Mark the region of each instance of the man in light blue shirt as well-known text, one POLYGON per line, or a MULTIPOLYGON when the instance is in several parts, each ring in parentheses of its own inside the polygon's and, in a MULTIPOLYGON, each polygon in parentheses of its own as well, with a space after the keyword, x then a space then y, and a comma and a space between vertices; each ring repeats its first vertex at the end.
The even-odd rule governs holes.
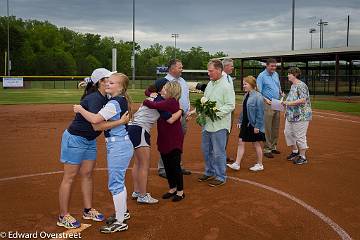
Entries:
POLYGON ((276 149, 277 145, 279 129, 280 119, 280 112, 275 110, 271 110, 271 100, 275 99, 279 100, 281 95, 281 87, 278 73, 276 71, 276 65, 277 63, 275 59, 268 59, 266 65, 266 69, 259 74, 257 78, 257 83, 258 91, 263 95, 265 104, 264 109, 264 116, 265 130, 266 142, 264 146, 264 156, 270 158, 274 158, 273 154, 279 154, 280 152, 276 149))
MULTIPOLYGON (((181 120, 182 127, 184 135, 186 134, 187 128, 187 122, 186 117, 188 114, 190 109, 189 88, 186 82, 181 76, 183 70, 183 66, 181 61, 177 59, 174 59, 169 61, 168 68, 168 74, 163 79, 159 79, 155 82, 155 86, 159 85, 160 86, 162 87, 168 81, 176 81, 180 84, 181 88, 181 96, 179 100, 180 106, 180 107, 184 112, 182 117, 181 120)), ((166 178, 166 175, 162 159, 160 158, 159 162, 158 163, 158 172, 159 176, 166 178)), ((191 173, 190 171, 182 167, 182 171, 184 175, 190 175, 191 173)))
POLYGON ((176 78, 169 73, 164 77, 168 80, 171 81, 175 81, 179 83, 181 87, 181 96, 179 100, 180 106, 184 113, 183 115, 186 116, 188 113, 190 109, 189 90, 188 84, 186 82, 181 76, 176 78))

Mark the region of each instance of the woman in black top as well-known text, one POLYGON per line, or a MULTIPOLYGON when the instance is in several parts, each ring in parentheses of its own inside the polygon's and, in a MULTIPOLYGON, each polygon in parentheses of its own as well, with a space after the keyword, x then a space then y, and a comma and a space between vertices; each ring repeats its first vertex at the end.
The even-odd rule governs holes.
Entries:
MULTIPOLYGON (((101 134, 102 130, 108 129, 128 121, 126 117, 119 120, 107 123, 103 122, 97 125, 93 125, 79 114, 77 114, 68 128, 63 133, 61 145, 61 155, 60 160, 64 165, 64 175, 59 190, 59 198, 60 212, 57 225, 67 228, 76 228, 80 227, 80 222, 70 215, 68 210, 71 194, 72 185, 77 175, 81 174, 81 184, 83 196, 84 209, 83 214, 83 219, 90 219, 96 221, 104 221, 104 216, 92 207, 93 182, 92 175, 96 162, 97 149, 96 148, 96 138, 101 134)), ((86 110, 96 113, 107 103, 105 91, 105 87, 107 79, 112 73, 105 68, 95 69, 90 78, 86 78, 86 87, 80 103, 86 110)))

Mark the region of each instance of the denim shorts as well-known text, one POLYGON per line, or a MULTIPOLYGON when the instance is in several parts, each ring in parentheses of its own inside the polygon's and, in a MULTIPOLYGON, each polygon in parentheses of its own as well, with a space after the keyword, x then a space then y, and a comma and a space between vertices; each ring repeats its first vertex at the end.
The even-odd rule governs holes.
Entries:
POLYGON ((61 153, 60 160, 62 163, 80 165, 83 160, 96 160, 97 154, 97 150, 96 139, 92 140, 89 140, 83 137, 75 135, 70 134, 66 129, 62 135, 61 148, 61 153))

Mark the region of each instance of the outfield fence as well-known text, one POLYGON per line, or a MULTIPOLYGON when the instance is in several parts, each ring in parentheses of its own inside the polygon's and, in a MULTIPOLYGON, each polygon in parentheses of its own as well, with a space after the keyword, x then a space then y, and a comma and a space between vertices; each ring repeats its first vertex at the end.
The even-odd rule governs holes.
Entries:
MULTIPOLYGON (((338 94, 345 96, 360 96, 360 75, 328 75, 322 76, 306 75, 301 77, 301 80, 307 84, 311 95, 334 95, 337 87, 338 90, 338 94), (338 83, 336 86, 336 77, 338 79, 338 83)), ((23 78, 25 89, 74 89, 78 88, 78 83, 83 80, 86 76, 15 76, 23 78)), ((134 82, 136 89, 144 89, 148 86, 154 83, 154 81, 163 76, 137 76, 134 82)), ((187 81, 194 82, 205 82, 209 81, 207 74, 196 75, 192 74, 184 77, 187 81)), ((234 86, 237 93, 242 93, 242 86, 241 76, 234 76, 234 86)), ((281 76, 280 79, 283 91, 288 92, 291 86, 291 85, 286 76, 281 76)), ((4 76, 0 76, 0 81, 2 81, 4 76)), ((256 76, 256 74, 245 74, 243 75, 252 75, 256 76)), ((130 80, 130 86, 134 83, 130 80)))

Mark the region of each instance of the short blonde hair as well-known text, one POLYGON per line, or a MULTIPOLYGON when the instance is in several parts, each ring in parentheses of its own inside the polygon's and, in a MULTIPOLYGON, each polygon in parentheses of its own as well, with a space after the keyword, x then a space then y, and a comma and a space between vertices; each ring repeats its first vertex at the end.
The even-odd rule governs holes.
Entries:
POLYGON ((170 82, 167 82, 164 86, 165 89, 168 96, 168 97, 172 97, 176 99, 177 100, 179 100, 181 95, 181 87, 179 83, 174 81, 170 82))
POLYGON ((246 77, 243 79, 243 80, 251 86, 252 86, 253 89, 257 90, 257 87, 256 78, 250 75, 246 77))

